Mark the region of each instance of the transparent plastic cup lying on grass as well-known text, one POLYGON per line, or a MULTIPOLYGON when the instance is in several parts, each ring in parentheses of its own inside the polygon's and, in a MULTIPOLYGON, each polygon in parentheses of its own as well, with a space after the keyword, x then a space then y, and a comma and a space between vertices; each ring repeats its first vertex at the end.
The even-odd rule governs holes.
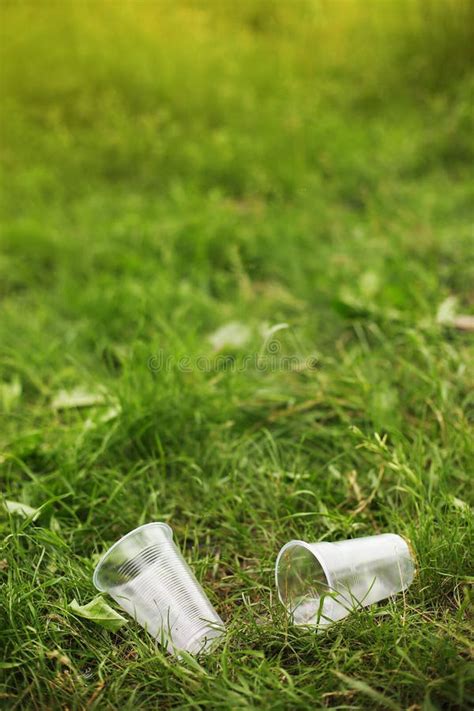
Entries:
POLYGON ((409 546, 403 538, 395 534, 384 534, 337 542, 308 543, 301 540, 293 540, 284 545, 277 558, 275 573, 279 598, 297 625, 311 625, 321 629, 332 623, 342 619, 356 609, 367 606, 392 596, 408 588, 415 575, 415 562, 409 546))
POLYGON ((173 540, 172 529, 165 523, 156 522, 141 526, 124 536, 109 549, 95 569, 93 581, 96 588, 111 595, 116 602, 172 653, 178 654, 183 650, 193 654, 209 651, 224 631, 224 625, 173 540))

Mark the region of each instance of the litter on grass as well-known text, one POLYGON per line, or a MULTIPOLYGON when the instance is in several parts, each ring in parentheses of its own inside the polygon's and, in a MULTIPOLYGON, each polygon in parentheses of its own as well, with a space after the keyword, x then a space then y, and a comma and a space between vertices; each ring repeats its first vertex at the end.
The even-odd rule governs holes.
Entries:
POLYGON ((224 632, 224 624, 207 597, 173 540, 172 529, 165 523, 155 522, 138 527, 123 537, 110 548, 100 561, 95 570, 93 580, 95 587, 102 592, 106 592, 129 614, 135 619, 171 653, 179 654, 183 651, 193 654, 209 651, 224 632))
MULTIPOLYGON (((117 541, 100 560, 94 572, 93 583, 99 591, 106 592, 170 652, 179 656, 210 651, 224 632, 224 624, 174 542, 171 528, 165 523, 155 522, 138 527, 117 541)), ((415 575, 415 560, 410 546, 400 535, 382 534, 337 542, 323 542, 309 543, 302 540, 293 540, 284 545, 277 557, 275 574, 278 596, 295 624, 323 628, 346 617, 353 611, 396 595, 409 587, 415 575)), ((111 610, 99 596, 92 603, 81 608, 74 600, 70 607, 73 613, 117 629, 125 622, 124 618, 111 610)))
POLYGON ((296 625, 309 625, 321 629, 349 615, 353 610, 373 604, 407 589, 414 578, 415 564, 409 545, 403 538, 395 534, 384 534, 337 542, 308 543, 301 540, 291 540, 280 550, 276 563, 275 573, 278 596, 296 625))

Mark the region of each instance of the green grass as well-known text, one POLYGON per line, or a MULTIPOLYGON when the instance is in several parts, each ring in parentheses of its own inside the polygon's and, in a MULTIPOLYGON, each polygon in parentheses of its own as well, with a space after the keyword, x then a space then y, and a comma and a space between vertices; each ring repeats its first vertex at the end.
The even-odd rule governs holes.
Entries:
POLYGON ((1 408, 0 473, 4 498, 42 508, 36 521, 1 512, 0 574, 2 615, 1 702, 6 709, 326 708, 434 709, 467 708, 474 703, 469 581, 473 575, 473 334, 442 326, 436 317, 440 304, 454 295, 459 312, 473 313, 472 68, 472 2, 296 2, 9 2, 1 4, 2 170, 0 288, 1 408), (150 520, 166 520, 228 628, 225 644, 215 654, 194 663, 168 657, 133 621, 115 635, 71 614, 66 606, 75 598, 83 605, 95 595, 91 579, 98 554, 129 529, 150 520), (290 627, 274 592, 273 569, 278 549, 289 539, 332 540, 392 531, 411 538, 420 572, 407 594, 351 616, 322 635, 290 627), (241 367, 246 355, 265 352, 261 325, 289 324, 273 337, 281 355, 315 358, 318 366, 297 369, 197 368, 198 356, 213 357, 209 335, 233 320, 250 327, 248 344, 224 350, 241 367), (54 397, 77 386, 91 392, 103 388, 112 407, 54 409, 54 397), (160 353, 173 359, 167 370, 150 367, 160 353), (190 357, 193 369, 179 369, 182 357, 190 357))

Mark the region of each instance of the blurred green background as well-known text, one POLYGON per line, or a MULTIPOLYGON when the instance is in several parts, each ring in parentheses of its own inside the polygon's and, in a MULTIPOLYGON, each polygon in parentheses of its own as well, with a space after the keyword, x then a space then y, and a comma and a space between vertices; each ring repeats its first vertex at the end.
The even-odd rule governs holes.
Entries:
POLYGON ((68 351, 97 354, 97 344, 155 337, 158 318, 189 318, 183 330, 202 331, 237 311, 279 321, 295 314, 264 295, 270 282, 309 304, 312 333, 336 335, 328 320, 336 317, 331 304, 345 285, 356 301, 365 298, 357 284, 365 272, 373 271, 371 302, 427 314, 447 294, 460 291, 465 297, 469 273, 452 265, 464 261, 470 242, 472 141, 472 2, 461 0, 342 2, 250 0, 239 2, 7 2, 2 2, 2 240, 1 285, 7 342, 29 336, 16 328, 18 316, 28 314, 25 326, 58 346, 62 360, 66 328, 68 351), (101 327, 91 335, 89 322, 98 316, 101 327))
POLYGON ((5 497, 42 510, 36 522, 2 512, 4 678, 0 693, 11 708, 151 707, 300 708, 346 705, 383 708, 459 708, 471 702, 466 586, 472 570, 472 430, 472 334, 449 328, 449 317, 473 311, 473 2, 469 0, 181 0, 90 2, 1 0, 0 56, 1 121, 0 390, 0 476, 5 497), (75 597, 82 605, 92 597, 93 556, 132 527, 153 519, 169 521, 230 630, 227 648, 204 665, 173 664, 133 625, 114 636, 69 614, 67 605, 75 597), (329 540, 392 530, 410 536, 420 561, 420 576, 407 600, 356 617, 322 639, 289 629, 273 597, 272 568, 278 547, 292 537, 329 540), (277 324, 280 353, 314 358, 319 365, 290 372, 150 369, 150 358, 160 352, 174 359, 216 355, 215 334, 230 322, 247 343, 221 341, 216 350, 237 361, 266 347, 261 335, 277 324))

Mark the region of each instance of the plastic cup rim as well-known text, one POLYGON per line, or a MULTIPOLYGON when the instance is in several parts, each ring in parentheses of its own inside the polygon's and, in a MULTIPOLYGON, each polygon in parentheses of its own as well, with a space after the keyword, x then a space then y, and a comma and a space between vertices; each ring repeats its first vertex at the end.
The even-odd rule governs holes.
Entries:
POLYGON ((134 535, 138 532, 151 527, 157 526, 163 528, 170 541, 173 537, 173 532, 171 527, 165 522, 151 522, 137 527, 123 536, 110 546, 103 555, 95 567, 93 575, 93 583, 96 589, 97 589, 101 592, 106 592, 106 589, 100 586, 98 582, 99 573, 103 565, 111 554, 115 550, 126 540, 134 535))
POLYGON ((280 587, 278 581, 278 571, 281 557, 288 549, 300 546, 309 551, 313 556, 321 567, 326 578, 328 587, 330 589, 334 589, 332 576, 323 558, 314 551, 314 546, 319 544, 311 544, 305 541, 298 539, 293 539, 285 544, 280 550, 277 557, 275 565, 275 581, 278 597, 280 601, 287 610, 291 612, 290 608, 287 602, 285 601, 280 593, 280 587))

